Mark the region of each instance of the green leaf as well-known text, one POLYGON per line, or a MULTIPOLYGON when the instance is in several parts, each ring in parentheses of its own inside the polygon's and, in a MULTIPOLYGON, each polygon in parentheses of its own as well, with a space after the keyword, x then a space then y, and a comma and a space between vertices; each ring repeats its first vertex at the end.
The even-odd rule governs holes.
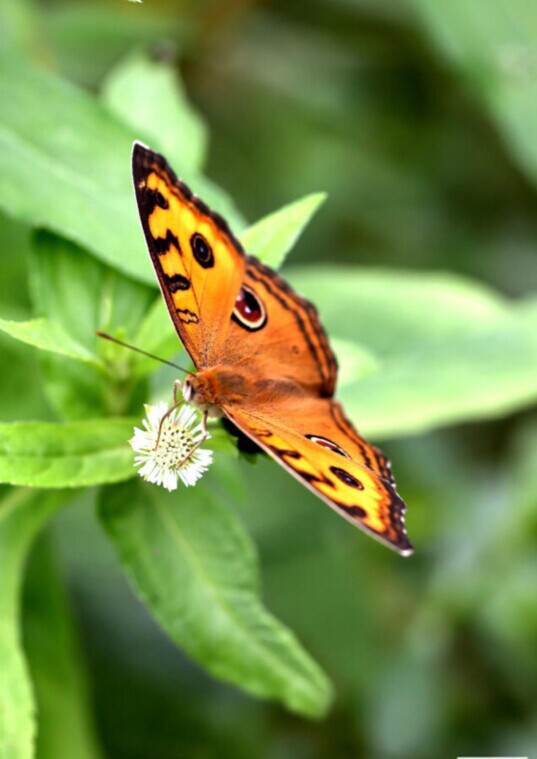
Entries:
POLYGON ((239 238, 246 251, 274 269, 278 269, 315 213, 326 198, 326 193, 316 193, 307 196, 284 207, 258 221, 240 234, 239 238))
POLYGON ((315 267, 290 273, 293 283, 316 303, 330 335, 356 343, 369 354, 369 370, 364 376, 341 378, 338 395, 360 430, 370 435, 385 437, 416 432, 456 422, 490 418, 510 413, 537 401, 537 308, 534 301, 511 301, 476 283, 451 275, 325 267, 315 267))
POLYGON ((43 226, 56 231, 83 245, 111 264, 142 279, 150 277, 151 271, 140 240, 135 208, 130 191, 130 152, 135 135, 120 124, 88 95, 52 76, 7 56, 1 61, 0 98, 4 105, 0 117, 0 202, 7 213, 35 226, 43 226), (40 109, 32 106, 37 102, 41 103, 40 109))
POLYGON ((105 330, 116 330, 120 328, 130 335, 134 334, 154 299, 154 290, 125 276, 96 260, 85 250, 56 235, 40 231, 34 236, 30 275, 31 295, 36 313, 56 322, 75 340, 92 353, 97 345, 102 346, 95 333, 97 329, 105 330))
MULTIPOLYGON (((160 48, 163 40, 181 43, 187 30, 186 17, 170 8, 168 13, 162 8, 146 2, 138 4, 122 3, 114 4, 78 3, 60 3, 47 7, 40 29, 41 36, 51 40, 55 55, 55 61, 62 72, 69 79, 96 89, 110 69, 124 56, 137 47, 160 48)), ((14 3, 19 0, 10 0, 14 3)))
POLYGON ((103 90, 103 98, 110 111, 126 124, 138 132, 141 139, 166 155, 170 163, 180 165, 190 172, 199 171, 202 167, 206 153, 208 138, 206 127, 188 102, 183 86, 173 67, 166 63, 154 61, 138 52, 123 61, 106 77, 103 90), (159 119, 154 117, 159 112, 159 119))
MULTIPOLYGON (((537 501, 537 468, 534 464, 537 460, 537 416, 533 415, 516 428, 514 441, 510 453, 508 462, 510 466, 510 482, 513 498, 513 506, 511 510, 511 522, 515 522, 522 535, 518 534, 519 543, 532 541, 537 501)), ((511 523, 511 532, 516 532, 511 523)))
POLYGON ((0 424, 0 482, 11 484, 45 488, 54 487, 71 488, 125 480, 134 475, 133 454, 127 443, 132 434, 133 426, 138 420, 114 418, 61 423, 45 422, 27 422, 0 424))
POLYGON ((94 759, 102 755, 98 749, 90 716, 91 712, 83 663, 78 644, 72 612, 63 582, 50 535, 46 535, 38 540, 31 553, 25 583, 23 598, 23 640, 35 693, 38 722, 36 756, 40 759, 94 759))
POLYGON ((33 695, 20 645, 19 618, 19 596, 22 576, 27 553, 33 539, 46 520, 64 503, 66 496, 58 492, 46 493, 18 490, 10 493, 0 503, 0 571, 2 579, 0 586, 0 659, 2 663, 0 682, 0 756, 10 759, 32 759, 35 734, 33 695))
POLYGON ((4 0, 0 5, 0 27, 2 31, 0 38, 0 52, 15 56, 23 54, 29 54, 39 46, 43 39, 39 32, 39 27, 42 22, 40 10, 32 0, 4 0))
MULTIPOLYGON (((0 100, 3 104, 0 114, 0 204, 6 213, 29 224, 55 231, 86 248, 103 261, 138 280, 156 286, 155 278, 144 243, 132 190, 131 165, 132 144, 139 136, 138 132, 117 121, 104 106, 88 94, 54 76, 8 56, 1 59, 0 100)), ((244 225, 226 196, 198 176, 189 174, 179 161, 173 167, 190 181, 193 190, 239 229, 244 225)), ((166 116, 159 111, 152 114, 156 121, 166 116)))
POLYGON ((376 373, 380 368, 380 364, 378 359, 373 352, 369 350, 362 345, 340 338, 335 337, 330 340, 331 346, 338 358, 338 386, 344 386, 350 384, 370 374, 376 373))
POLYGON ((71 338, 92 354, 99 356, 99 365, 107 364, 113 373, 109 378, 91 364, 80 365, 59 356, 42 354, 41 359, 46 393, 59 414, 66 418, 92 418, 109 415, 120 415, 129 411, 132 386, 130 369, 134 354, 124 349, 112 351, 110 345, 95 336, 96 330, 110 331, 131 340, 154 298, 154 292, 146 286, 131 280, 95 259, 82 249, 50 233, 44 232, 35 235, 30 273, 31 294, 36 312, 59 324, 71 338))
POLYGON ((475 96, 482 101, 497 125, 514 157, 533 180, 537 182, 537 147, 535 139, 537 128, 537 80, 535 76, 535 40, 537 36, 537 6, 524 0, 490 0, 485 4, 454 0, 448 3, 439 3, 434 0, 413 0, 414 5, 441 49, 467 79, 475 96))
POLYGON ((292 634, 263 608, 259 600, 259 584, 254 549, 238 521, 199 485, 180 496, 136 482, 104 490, 102 498, 101 518, 135 587, 156 618, 174 641, 215 676, 233 683, 256 695, 280 700, 291 710, 306 716, 317 717, 325 713, 330 699, 330 686, 323 673, 302 649, 292 634))
POLYGON ((43 318, 22 322, 11 321, 0 319, 0 330, 20 341, 44 350, 98 366, 103 366, 100 361, 81 345, 70 337, 59 324, 43 318))
MULTIPOLYGON (((133 344, 140 348, 156 355, 166 360, 170 360, 180 352, 176 360, 178 364, 188 368, 190 360, 185 351, 173 325, 162 295, 159 294, 145 316, 133 340, 133 344)), ((157 366, 154 359, 136 355, 132 359, 133 372, 136 377, 141 377, 153 372, 157 366)))
POLYGON ((13 340, 6 335, 0 334, 0 352, 2 356, 2 372, 0 372, 0 418, 4 421, 16 421, 37 419, 53 419, 44 392, 43 383, 37 380, 40 370, 37 351, 30 351, 22 343, 13 340), (14 388, 20 389, 20 392, 14 392, 14 388))

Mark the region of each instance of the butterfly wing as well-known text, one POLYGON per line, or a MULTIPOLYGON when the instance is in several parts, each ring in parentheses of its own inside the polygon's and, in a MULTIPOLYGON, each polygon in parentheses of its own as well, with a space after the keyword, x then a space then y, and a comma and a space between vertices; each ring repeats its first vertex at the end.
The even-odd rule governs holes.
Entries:
POLYGON ((240 245, 222 218, 208 209, 176 176, 163 157, 136 142, 132 160, 134 185, 141 220, 147 244, 168 310, 181 339, 198 370, 224 363, 240 371, 242 366, 255 367, 259 377, 277 377, 298 383, 314 395, 332 397, 335 388, 337 365, 313 305, 299 296, 273 271, 251 256, 245 256, 240 245))
POLYGON ((246 256, 245 261, 246 266, 239 298, 234 308, 231 321, 221 348, 221 362, 232 364, 237 370, 254 367, 259 378, 274 379, 296 383, 312 396, 333 397, 337 374, 337 364, 313 304, 297 294, 278 274, 251 256, 246 256))
POLYGON ((179 181, 163 157, 137 143, 133 152, 133 175, 137 201, 147 244, 171 318, 197 369, 226 365, 233 375, 250 377, 250 391, 239 406, 221 408, 231 421, 242 431, 346 519, 406 556, 413 551, 404 527, 405 505, 397 493, 388 460, 375 448, 361 438, 344 415, 340 405, 332 400, 338 367, 313 305, 296 294, 277 274, 252 257, 245 255, 222 218, 212 212, 179 181))
POLYGON ((135 143, 132 159, 133 179, 140 217, 147 244, 168 310, 179 335, 197 368, 202 369, 214 365, 220 352, 220 344, 225 334, 244 275, 245 257, 241 247, 222 218, 207 208, 176 176, 164 158, 139 143, 135 143))
POLYGON ((410 555, 413 549, 406 532, 404 518, 406 506, 397 492, 389 461, 380 451, 361 437, 346 417, 339 403, 330 399, 304 398, 272 399, 270 404, 256 406, 251 404, 243 408, 224 408, 225 413, 237 427, 344 518, 403 555, 410 555))

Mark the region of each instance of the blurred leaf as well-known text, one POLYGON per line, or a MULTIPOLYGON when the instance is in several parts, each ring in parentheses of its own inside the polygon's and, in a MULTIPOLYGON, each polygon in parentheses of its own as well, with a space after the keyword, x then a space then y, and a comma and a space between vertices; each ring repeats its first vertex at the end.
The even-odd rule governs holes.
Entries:
MULTIPOLYGON (((103 261, 140 281, 155 285, 154 275, 144 243, 133 197, 130 163, 132 145, 138 134, 115 120, 101 103, 64 81, 9 57, 1 59, 0 98, 3 104, 0 114, 0 203, 7 214, 35 226, 41 226, 57 232, 85 247, 103 261)), ((199 177, 191 175, 178 161, 174 167, 210 205, 223 214, 235 227, 242 228, 242 222, 225 195, 199 177)), ((160 119, 160 113, 152 113, 155 120, 160 119)))
POLYGON ((514 509, 517 515, 517 522, 522 526, 524 540, 531 538, 531 526, 537 524, 537 469, 535 465, 537 461, 537 417, 533 414, 517 431, 509 458, 511 471, 510 480, 514 502, 514 509))
POLYGON ((96 260, 85 250, 56 235, 40 231, 34 236, 33 253, 30 270, 31 295, 37 315, 46 317, 58 323, 76 341, 93 353, 96 345, 102 348, 102 342, 94 335, 97 328, 106 331, 120 328, 130 335, 134 334, 154 298, 154 291, 146 286, 125 276, 96 260))
POLYGON ((374 353, 363 346, 354 342, 336 337, 330 339, 331 346, 338 360, 338 386, 345 386, 360 379, 369 374, 376 373, 380 368, 379 362, 374 353))
POLYGON ((24 565, 29 547, 36 534, 43 524, 63 503, 67 496, 57 492, 47 493, 18 490, 9 493, 0 503, 0 569, 2 580, 0 584, 0 660, 2 664, 0 682, 0 755, 9 759, 32 759, 35 734, 33 695, 20 645, 19 618, 19 596, 24 565))
POLYGON ((31 232, 28 227, 15 221, 0 213, 0 302, 3 315, 11 319, 25 319, 30 317, 30 307, 27 289, 24 285, 27 279, 30 248, 31 232))
POLYGON ((204 486, 221 502, 233 509, 239 510, 246 500, 246 490, 243 470, 241 465, 240 452, 238 452, 230 435, 222 430, 220 435, 218 429, 211 429, 211 436, 210 447, 216 451, 220 450, 228 455, 218 455, 214 457, 212 465, 204 481, 204 486))
POLYGON ((421 753, 420 748, 425 745, 436 746, 438 741, 438 726, 441 722, 442 713, 445 708, 442 697, 440 672, 436 661, 428 653, 425 646, 418 653, 410 648, 399 652, 392 658, 382 662, 382 666, 377 678, 372 687, 368 712, 366 716, 367 731, 375 750, 375 755, 397 758, 416 756, 421 753), (412 703, 412 709, 405 708, 408 703, 412 703))
POLYGON ((135 135, 114 120, 105 108, 84 93, 52 75, 6 57, 2 62, 2 76, 0 80, 0 97, 4 105, 0 117, 0 201, 7 213, 33 225, 40 225, 64 234, 124 271, 131 271, 140 278, 149 277, 151 273, 141 242, 132 195, 129 169, 131 148, 135 135), (33 107, 39 101, 41 108, 33 107))
POLYGON ((83 362, 92 363, 98 366, 102 366, 97 358, 69 336, 60 325, 47 319, 39 319, 23 322, 17 322, 0 319, 0 330, 20 341, 46 351, 66 356, 83 362))
POLYGON ((106 489, 102 495, 101 518, 115 544, 122 562, 141 596, 172 639, 215 676, 229 681, 256 695, 280 700, 291 710, 309 717, 320 716, 326 712, 330 698, 330 686, 324 674, 302 649, 292 634, 263 608, 258 598, 259 586, 254 549, 238 521, 201 487, 192 488, 181 500, 154 487, 145 487, 137 483, 106 489))
POLYGON ((303 230, 326 198, 326 193, 314 193, 290 204, 258 221, 240 234, 239 238, 247 253, 255 256, 267 265, 275 269, 280 267, 289 251, 292 249, 303 230))
MULTIPOLYGON (((190 362, 173 325, 162 295, 159 294, 147 312, 133 340, 134 345, 169 361, 181 350, 181 355, 175 362, 187 368, 190 362)), ((141 377, 153 372, 155 368, 155 361, 147 357, 137 356, 132 359, 134 376, 141 377)))
POLYGON ((132 434, 133 427, 137 420, 124 418, 116 419, 111 418, 61 423, 39 422, 27 422, 0 424, 0 482, 12 484, 46 488, 51 487, 69 488, 87 486, 109 482, 118 482, 134 476, 133 454, 127 443, 132 434))
POLYGON ((171 164, 175 163, 192 172, 201 170, 206 154, 208 138, 207 130, 201 119, 189 104, 182 84, 173 68, 167 63, 153 61, 146 56, 139 53, 130 56, 114 68, 104 82, 103 99, 110 111, 139 134, 139 139, 152 145, 158 151, 164 153, 171 164))
POLYGON ((0 53, 14 56, 29 55, 36 52, 42 52, 43 39, 39 34, 39 24, 42 20, 39 7, 31 0, 4 0, 0 5, 0 27, 2 31, 0 38, 0 53))
POLYGON ((36 313, 59 324, 71 338, 90 352, 99 356, 99 361, 110 365, 114 376, 106 378, 95 366, 77 364, 59 356, 42 354, 41 359, 46 393, 59 414, 65 418, 93 418, 110 414, 119 415, 135 407, 129 405, 132 386, 130 368, 135 355, 124 349, 118 350, 97 337, 95 333, 97 329, 132 338, 155 295, 150 288, 127 278, 93 258, 84 250, 50 233, 42 232, 35 235, 30 272, 31 295, 36 313))
POLYGON ((43 383, 37 380, 39 376, 38 351, 29 351, 25 345, 2 334, 0 338, 0 352, 2 359, 0 377, 0 420, 5 421, 15 421, 30 420, 38 418, 47 420, 53 418, 44 393, 43 383))
MULTIPOLYGON (((465 595, 469 592, 468 614, 479 616, 482 624, 501 642, 516 649, 517 680, 521 684, 529 677, 531 693, 537 669, 537 656, 519 650, 527 647, 533 651, 537 632, 537 599, 533 591, 537 578, 537 563, 534 546, 537 523, 537 419, 533 414, 515 428, 507 458, 508 470, 498 473, 505 479, 495 486, 487 480, 480 500, 488 506, 486 529, 483 529, 482 511, 475 516, 481 531, 485 533, 485 540, 478 541, 477 549, 465 551, 473 560, 471 577, 466 580, 465 595), (481 589, 488 586, 485 603, 481 589), (498 545, 502 546, 502 553, 498 556, 498 545)), ((454 600, 460 604, 460 590, 454 582, 450 590, 454 600)))
POLYGON ((168 12, 161 7, 157 8, 151 3, 135 4, 124 2, 113 5, 107 2, 78 2, 49 5, 43 20, 43 28, 54 47, 57 60, 63 74, 71 80, 96 88, 104 76, 116 62, 135 48, 142 46, 160 47, 163 43, 166 49, 176 41, 180 43, 188 32, 184 16, 170 8, 168 12))
POLYGON ((38 541, 31 554, 24 590, 23 621, 24 644, 35 693, 38 721, 36 752, 36 759, 95 759, 100 756, 90 719, 90 708, 83 664, 77 643, 72 613, 49 537, 38 541))
POLYGON ((535 302, 509 301, 480 285, 450 275, 339 268, 313 267, 292 273, 290 277, 295 285, 315 302, 331 335, 356 342, 373 356, 378 368, 358 380, 341 386, 339 394, 349 414, 365 434, 385 437, 419 431, 454 422, 494 417, 525 407, 537 400, 537 309, 535 302))
MULTIPOLYGON (((39 375, 39 351, 28 350, 27 346, 13 339, 6 334, 0 334, 0 354, 2 358, 2 370, 0 374, 0 420, 5 421, 49 418, 50 412, 43 389, 43 383, 35 380, 39 375)), ((10 319, 29 319, 32 315, 30 300, 26 285, 27 280, 31 233, 28 228, 0 214, 0 314, 10 319)))
POLYGON ((514 157, 528 174, 537 182, 537 147, 535 139, 537 128, 537 51, 534 43, 537 38, 537 6, 524 0, 488 0, 486 4, 461 0, 452 0, 448 3, 439 3, 434 0, 413 0, 413 4, 422 17, 437 43, 469 82, 476 97, 482 100, 496 123, 514 157))

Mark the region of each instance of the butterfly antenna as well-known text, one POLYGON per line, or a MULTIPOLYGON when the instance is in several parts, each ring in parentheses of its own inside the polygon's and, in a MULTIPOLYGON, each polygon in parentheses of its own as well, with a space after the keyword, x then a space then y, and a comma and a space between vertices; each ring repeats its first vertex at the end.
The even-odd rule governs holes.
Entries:
POLYGON ((142 355, 146 356, 162 363, 168 365, 188 374, 191 372, 178 365, 146 351, 120 340, 107 333, 100 331, 96 331, 96 335, 101 338, 108 340, 128 349, 132 350, 142 355))

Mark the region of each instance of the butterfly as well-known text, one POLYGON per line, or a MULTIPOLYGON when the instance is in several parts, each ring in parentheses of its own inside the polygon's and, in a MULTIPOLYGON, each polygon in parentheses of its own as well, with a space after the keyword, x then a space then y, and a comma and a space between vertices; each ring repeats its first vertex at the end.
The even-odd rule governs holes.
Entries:
POLYGON ((314 306, 299 295, 274 271, 245 252, 223 218, 209 209, 174 173, 163 156, 135 142, 132 159, 133 179, 140 218, 152 262, 173 324, 196 369, 196 373, 187 376, 183 389, 185 396, 210 416, 222 416, 348 521, 405 556, 413 552, 404 524, 405 504, 397 493, 388 458, 359 435, 334 397, 338 366, 314 306))

